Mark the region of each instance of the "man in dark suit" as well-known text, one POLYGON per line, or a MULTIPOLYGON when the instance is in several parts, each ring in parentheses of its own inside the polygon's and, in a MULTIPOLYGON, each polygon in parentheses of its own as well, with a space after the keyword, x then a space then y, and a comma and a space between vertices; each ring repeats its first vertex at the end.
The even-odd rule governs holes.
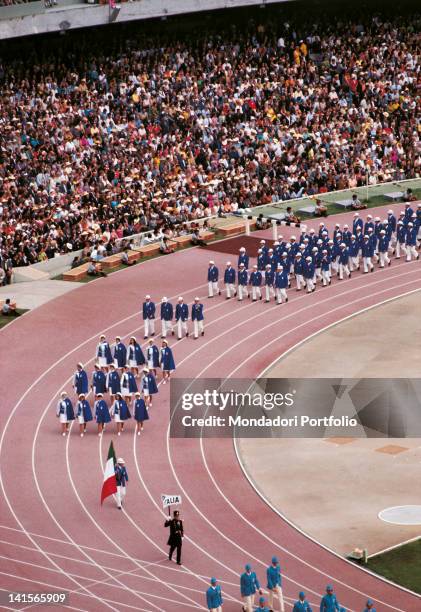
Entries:
POLYGON ((177 564, 181 566, 181 559, 182 539, 184 535, 183 527, 183 523, 179 516, 179 511, 175 510, 173 514, 173 519, 167 520, 165 523, 165 527, 170 527, 170 535, 167 543, 170 547, 169 554, 169 560, 172 560, 172 556, 175 549, 177 550, 177 564))

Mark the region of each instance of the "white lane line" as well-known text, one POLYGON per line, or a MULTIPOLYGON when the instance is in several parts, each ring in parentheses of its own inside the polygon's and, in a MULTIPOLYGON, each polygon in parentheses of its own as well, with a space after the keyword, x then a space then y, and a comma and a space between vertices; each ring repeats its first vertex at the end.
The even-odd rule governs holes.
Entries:
MULTIPOLYGON (((207 463, 203 445, 203 439, 201 436, 200 443, 201 451, 203 462, 208 473, 209 477, 220 494, 228 504, 245 522, 266 539, 283 550, 286 550, 284 548, 275 542, 253 524, 245 517, 244 517, 225 495, 216 482, 210 469, 207 463)), ((234 369, 225 379, 226 380, 232 377, 240 368, 257 354, 275 342, 277 342, 287 335, 302 327, 308 326, 309 320, 297 326, 278 336, 264 346, 254 352, 242 361, 241 365, 234 369)), ((350 305, 369 298, 373 295, 378 295, 399 287, 402 287, 417 281, 417 278, 415 280, 386 289, 381 291, 348 303, 311 319, 311 322, 324 317, 335 311, 342 309, 350 305)), ((329 327, 331 327, 342 321, 353 317, 360 313, 375 307, 386 302, 397 299, 403 295, 406 295, 420 290, 416 289, 394 297, 384 300, 378 304, 367 307, 332 324, 315 333, 314 335, 320 333, 329 327)), ((393 609, 401 610, 379 600, 376 601, 393 609)), ((353 587, 348 587, 362 595, 366 595, 353 587)), ((261 498, 262 496, 253 484, 253 487, 261 498)), ((239 461, 236 442, 234 442, 238 460, 239 461)), ((343 583, 335 579, 335 581, 346 586, 350 586, 345 583, 343 583)), ((239 462, 246 477, 247 475, 240 461, 239 462)), ((208 365, 199 375, 201 375, 211 364, 208 365)), ((286 521, 295 528, 297 527, 289 521, 286 521)), ((278 512, 276 513, 286 520, 284 516, 278 512)), ((369 572, 373 577, 378 578, 373 573, 369 572)), ((228 350, 232 350, 237 345, 235 345, 228 350)), ((324 548, 330 552, 334 552, 325 547, 324 548)), ((390 585, 397 586, 392 583, 387 581, 390 585)), ((307 534, 298 529, 303 535, 307 534)), ((301 561, 306 565, 308 565, 306 561, 301 561)), ((338 558, 344 559, 335 553, 338 558)), ((300 342, 308 340, 311 336, 300 342)), ((316 540, 312 539, 315 543, 319 544, 316 540)), ((282 354, 283 357, 288 351, 282 354)), ((274 361, 279 361, 279 357, 274 361)), ((273 509, 272 505, 268 504, 272 509, 273 509)), ((406 591, 412 594, 412 591, 406 591)), ((316 570, 321 574, 320 570, 316 570)), ((297 343, 294 348, 300 343, 297 343)), ((267 502, 267 501, 264 497, 264 501, 267 502)), ((330 575, 328 577, 333 579, 330 575)), ((250 478, 246 478, 250 481, 250 478)))
MULTIPOLYGON (((204 520, 210 524, 212 528, 229 541, 235 546, 239 548, 243 552, 247 554, 244 550, 231 540, 228 538, 208 520, 204 514, 196 507, 190 498, 187 493, 183 488, 178 478, 172 462, 171 451, 169 445, 169 426, 167 432, 167 449, 169 460, 173 474, 178 484, 186 497, 204 520)), ((219 358, 214 360, 205 367, 195 378, 198 378, 211 366, 226 354, 235 348, 245 340, 248 340, 268 327, 273 324, 269 324, 253 333, 248 336, 243 338, 240 342, 230 346, 230 348, 217 357, 219 358)), ((292 553, 288 550, 281 546, 280 547, 283 551, 291 555, 292 557, 323 575, 327 576, 332 579, 332 577, 311 565, 292 553)), ((364 288, 365 287, 358 287, 350 291, 346 291, 340 294, 335 295, 328 299, 317 303, 318 307, 322 303, 327 302, 350 292, 364 288)), ((295 328, 289 330, 271 342, 265 344, 264 348, 276 341, 279 341, 279 339, 295 330, 295 328)), ((344 307, 344 305, 339 306, 334 309, 323 314, 315 318, 319 318, 344 307)), ((306 307, 299 310, 284 318, 283 320, 292 316, 296 316, 300 312, 307 309, 309 307, 306 307)), ((357 589, 340 581, 335 579, 335 581, 348 587, 353 590, 360 593, 357 589)), ((230 375, 231 376, 247 361, 252 357, 242 361, 241 365, 236 368, 230 375)), ((391 290, 390 286, 389 288, 381 291, 377 293, 370 295, 376 295, 379 293, 383 293, 391 290)), ((237 513, 247 522, 248 522, 246 518, 241 515, 238 510, 234 508, 237 513)), ((358 300, 354 300, 351 304, 355 303, 363 299, 367 299, 367 296, 358 300)), ((296 327, 298 328, 304 325, 308 325, 308 320, 307 322, 296 327)), ((265 565, 262 561, 258 560, 256 557, 252 557, 256 560, 265 565)), ((405 274, 399 276, 401 277, 407 275, 411 273, 407 273, 405 274)), ((276 545, 271 539, 265 536, 270 541, 276 545)), ((415 280, 405 284, 406 285, 416 281, 415 280)), ((384 280, 373 283, 378 284, 384 280)), ((369 286, 372 286, 374 284, 369 282, 369 286)), ((318 595, 318 592, 310 591, 318 595)), ((313 303, 310 307, 314 308, 313 303)), ((258 529, 253 526, 253 527, 256 531, 258 529)), ((298 584, 300 584, 295 581, 292 581, 298 584)), ((253 525, 250 523, 251 527, 253 525)), ((223 495, 221 491, 222 497, 223 495)))

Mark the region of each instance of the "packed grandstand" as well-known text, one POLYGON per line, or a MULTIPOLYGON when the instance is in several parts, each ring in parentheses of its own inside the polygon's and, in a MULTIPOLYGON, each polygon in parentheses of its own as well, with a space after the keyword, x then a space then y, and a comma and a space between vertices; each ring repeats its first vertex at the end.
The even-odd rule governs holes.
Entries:
POLYGON ((201 32, 141 28, 119 31, 109 41, 104 34, 80 34, 50 53, 55 41, 40 41, 28 56, 23 45, 20 53, 5 57, 0 66, 1 97, 0 182, 1 257, 3 268, 26 265, 95 244, 144 231, 171 231, 184 222, 273 202, 382 182, 420 176, 419 64, 418 54, 420 15, 396 16, 369 13, 338 19, 298 6, 286 10, 275 19, 266 11, 244 18, 241 27, 232 19, 207 23, 201 32))

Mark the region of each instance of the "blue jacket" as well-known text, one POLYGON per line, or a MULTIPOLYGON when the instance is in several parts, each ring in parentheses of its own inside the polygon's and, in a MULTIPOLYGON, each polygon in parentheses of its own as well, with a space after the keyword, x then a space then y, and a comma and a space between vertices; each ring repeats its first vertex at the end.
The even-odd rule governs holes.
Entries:
POLYGON ((256 573, 252 571, 249 573, 245 572, 241 575, 240 582, 241 596, 247 596, 252 595, 260 588, 260 584, 257 578, 256 573))
POLYGON ((207 276, 208 282, 217 282, 219 277, 219 273, 218 268, 214 265, 213 265, 208 268, 208 272, 207 276))
POLYGON ((243 270, 242 272, 241 269, 238 273, 238 284, 243 286, 247 286, 248 282, 248 274, 247 270, 243 270))
POLYGON ((130 393, 134 393, 138 391, 136 380, 132 372, 128 371, 123 373, 120 383, 121 383, 121 391, 126 390, 130 393))
POLYGON ((279 565, 272 565, 267 568, 267 588, 272 589, 276 586, 282 586, 282 580, 281 573, 279 565))
POLYGON ((275 287, 277 288, 284 289, 288 287, 288 274, 287 270, 284 268, 280 271, 276 272, 275 277, 275 287))
POLYGON ((238 258, 238 268, 242 262, 247 270, 249 266, 249 256, 246 254, 240 254, 238 258))
POLYGON ((172 351, 170 347, 164 347, 166 348, 161 348, 160 361, 162 370, 168 371, 172 371, 175 370, 175 364, 172 351))
POLYGON ((363 225, 364 225, 363 221, 361 218, 357 218, 357 219, 353 221, 353 234, 355 235, 357 231, 357 228, 361 228, 361 230, 363 229, 363 225))
POLYGON ((295 260, 294 265, 294 273, 297 275, 303 275, 304 267, 304 263, 302 259, 302 258, 298 260, 295 260))
POLYGON ((308 279, 312 279, 314 276, 315 270, 315 266, 313 262, 303 262, 303 272, 304 278, 308 279))
POLYGON ((108 342, 102 342, 98 344, 97 351, 97 357, 105 357, 107 360, 107 364, 108 364, 112 363, 112 359, 111 350, 109 345, 108 342))
POLYGON ((188 319, 189 314, 188 309, 188 305, 184 303, 180 304, 176 304, 176 310, 175 315, 176 321, 182 320, 183 321, 187 321, 188 319))
POLYGON ((57 407, 57 415, 66 414, 67 421, 68 420, 75 420, 73 405, 70 399, 69 398, 65 398, 61 400, 60 400, 57 407))
POLYGON ((406 236, 406 244, 409 246, 416 246, 417 240, 417 229, 416 227, 408 228, 406 236))
POLYGON ((257 262, 258 270, 263 272, 265 270, 266 260, 266 255, 262 253, 263 254, 258 255, 257 260, 257 262))
POLYGON ((294 604, 293 611, 291 612, 312 612, 312 609, 309 603, 305 600, 303 601, 299 600, 294 604))
POLYGON ((115 370, 113 371, 108 372, 107 377, 107 388, 113 396, 114 395, 121 391, 120 380, 119 374, 115 370))
POLYGON ((369 240, 366 241, 365 240, 362 246, 362 253, 363 257, 373 257, 374 253, 374 247, 369 240))
POLYGON ((163 302, 161 303, 160 316, 161 320, 170 321, 173 319, 173 306, 171 303, 167 302, 163 302))
POLYGON ((117 486, 126 486, 126 484, 129 480, 127 471, 125 467, 121 465, 117 464, 116 464, 114 470, 115 468, 115 473, 117 486))
POLYGON ((149 415, 145 402, 143 398, 137 398, 134 404, 134 417, 136 421, 142 421, 142 422, 149 419, 149 415))
POLYGON ((89 402, 85 399, 86 400, 79 400, 77 403, 77 416, 83 416, 85 422, 88 422, 93 420, 92 412, 90 406, 89 402))
POLYGON ((274 272, 271 270, 265 272, 265 285, 268 286, 272 286, 274 282, 274 272))
POLYGON ((107 423, 111 421, 111 417, 110 416, 108 407, 104 399, 100 399, 95 402, 95 412, 96 422, 99 423, 107 423))
POLYGON ((407 230, 406 226, 402 224, 403 225, 398 224, 397 229, 397 241, 398 239, 399 243, 404 244, 406 240, 406 236, 407 230))
POLYGON ((234 268, 230 266, 231 267, 226 268, 224 274, 224 283, 227 284, 234 284, 235 282, 236 273, 234 268))
POLYGON ((75 391, 78 395, 84 393, 82 394, 87 394, 89 389, 87 372, 84 370, 78 371, 77 370, 75 374, 74 379, 74 383, 75 391))
POLYGON ((126 364, 127 354, 127 350, 125 345, 121 342, 120 342, 115 345, 114 349, 114 353, 113 355, 114 359, 117 363, 117 367, 121 368, 125 366, 126 364))
POLYGON ((384 253, 388 251, 389 243, 389 241, 387 237, 385 236, 379 238, 378 248, 379 252, 380 252, 384 253))
POLYGON ((92 386, 95 394, 101 393, 105 393, 106 391, 106 374, 101 370, 95 370, 92 375, 92 386))
POLYGON ((209 587, 206 592, 206 602, 209 609, 217 608, 223 604, 223 600, 220 586, 216 585, 215 587, 209 587))
POLYGON ((159 367, 159 350, 157 346, 155 345, 148 345, 146 349, 146 356, 148 363, 151 359, 152 361, 152 366, 155 368, 159 367))
POLYGON ((262 273, 259 271, 252 271, 250 275, 250 284, 253 286, 257 287, 261 286, 262 282, 262 273))
POLYGON ((349 255, 352 257, 356 257, 358 254, 360 247, 357 241, 358 240, 351 240, 348 247, 349 255))
POLYGON ((149 319, 154 319, 155 317, 156 308, 154 303, 152 301, 148 301, 143 303, 143 318, 144 320, 149 319))
POLYGON ((321 600, 320 607, 320 612, 334 612, 335 610, 339 611, 340 607, 337 599, 335 594, 334 593, 330 594, 326 593, 322 598, 321 600))
POLYGON ((112 408, 114 414, 115 414, 119 415, 122 420, 127 420, 132 417, 126 402, 124 399, 120 399, 115 401, 112 408))
POLYGON ((347 265, 349 260, 349 252, 347 248, 343 248, 345 249, 341 249, 339 255, 339 263, 343 265, 347 265))
POLYGON ((191 321, 196 321, 194 320, 200 321, 204 320, 203 309, 203 304, 196 304, 196 303, 192 305, 191 312, 191 321))
POLYGON ((128 361, 135 361, 137 365, 141 365, 145 364, 145 359, 141 346, 137 343, 133 344, 135 345, 129 345, 128 348, 128 361))

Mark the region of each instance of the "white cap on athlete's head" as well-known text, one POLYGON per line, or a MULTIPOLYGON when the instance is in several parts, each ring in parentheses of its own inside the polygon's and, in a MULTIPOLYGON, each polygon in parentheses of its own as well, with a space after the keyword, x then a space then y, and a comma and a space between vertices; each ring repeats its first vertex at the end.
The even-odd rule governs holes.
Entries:
POLYGON ((103 340, 107 337, 105 335, 101 335, 100 338, 100 340, 103 340))
POLYGON ((265 244, 266 241, 265 240, 261 240, 260 243, 261 244, 265 244))
POLYGON ((327 250, 325 249, 321 252, 325 254, 326 253, 327 255, 327 250))
POLYGON ((81 398, 83 397, 84 399, 85 395, 84 393, 80 393, 78 397, 81 398))
POLYGON ((408 225, 408 227, 413 227, 413 223, 411 222, 409 222, 408 225))
POLYGON ((118 457, 117 463, 119 464, 123 464, 125 463, 124 459, 120 457, 119 459, 118 457))
POLYGON ((83 368, 83 365, 80 361, 77 365, 77 367, 83 368))
POLYGON ((310 230, 311 235, 313 233, 315 233, 315 231, 312 227, 310 230))
POLYGON ((246 250, 245 247, 242 247, 238 250, 241 251, 245 251, 246 250))
POLYGON ((151 296, 150 295, 146 295, 145 298, 146 300, 150 299, 151 296))
POLYGON ((294 235, 293 234, 290 238, 290 240, 296 240, 296 236, 294 235))
POLYGON ((265 268, 266 267, 267 268, 271 268, 271 265, 270 264, 266 264, 265 268))
POLYGON ((359 217, 359 213, 357 212, 355 212, 354 215, 354 217, 359 217))
POLYGON ((62 396, 60 397, 63 397, 67 396, 67 392, 66 391, 62 391, 60 395, 62 396))
POLYGON ((214 265, 214 261, 212 260, 210 260, 209 263, 209 265, 214 265))
POLYGON ((231 266, 231 261, 229 261, 225 264, 228 266, 231 266))
POLYGON ((135 394, 136 397, 140 397, 141 395, 141 394, 138 390, 135 394))
POLYGON ((143 370, 143 372, 147 372, 148 373, 149 372, 149 368, 148 367, 144 367, 143 370))
POLYGON ((306 261, 312 261, 312 259, 309 255, 306 259, 306 261))
POLYGON ((256 269, 259 267, 255 264, 254 266, 253 264, 253 268, 256 269))
POLYGON ((162 301, 161 299, 162 302, 167 302, 167 297, 162 297, 162 301))
POLYGON ((389 211, 388 209, 388 214, 393 214, 393 210, 391 208, 389 211))
POLYGON ((380 217, 376 217, 375 220, 376 222, 380 222, 381 221, 380 217))
POLYGON ((380 234, 385 234, 386 232, 383 228, 380 232, 380 234))
POLYGON ((183 297, 181 295, 178 299, 179 302, 183 301, 183 297))
POLYGON ((120 336, 116 336, 115 339, 116 341, 120 341, 121 339, 121 337, 120 336))
POLYGON ((194 301, 200 301, 200 299, 197 295, 194 299, 194 301))
POLYGON ((372 215, 368 214, 367 217, 367 219, 372 219, 372 215))

